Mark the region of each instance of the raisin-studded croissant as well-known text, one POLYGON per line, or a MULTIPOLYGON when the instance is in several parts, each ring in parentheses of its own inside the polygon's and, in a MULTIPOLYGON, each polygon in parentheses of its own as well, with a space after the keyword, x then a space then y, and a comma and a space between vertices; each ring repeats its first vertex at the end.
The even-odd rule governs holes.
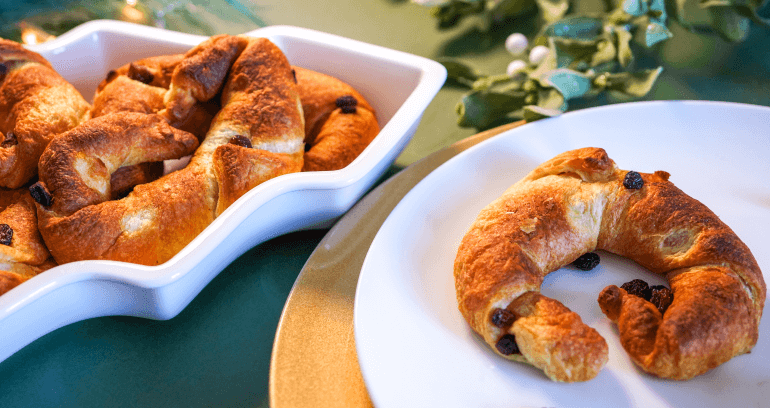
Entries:
POLYGON ((0 39, 0 187, 15 189, 21 187, 36 175, 38 160, 44 149, 55 136, 76 126, 89 118, 91 107, 74 87, 63 79, 41 55, 23 48, 20 44, 8 40, 0 39))
POLYGON ((0 189, 0 295, 1 295, 41 272, 56 266, 55 262, 44 244, 38 230, 35 203, 25 188, 11 190, 5 189, 0 189))
POLYGON ((120 118, 128 123, 144 121, 151 132, 135 135, 138 145, 156 145, 162 150, 177 144, 163 142, 178 140, 186 147, 192 136, 167 124, 184 121, 195 109, 196 104, 221 93, 221 107, 187 166, 149 183, 138 185, 124 199, 103 201, 112 195, 106 174, 115 171, 114 164, 133 165, 145 160, 157 160, 161 156, 145 157, 146 149, 123 148, 116 156, 111 150, 116 147, 108 143, 97 149, 86 148, 70 151, 76 159, 67 161, 68 170, 54 165, 58 144, 51 144, 40 162, 40 181, 31 188, 37 201, 40 230, 51 252, 59 263, 88 259, 109 259, 151 265, 163 263, 184 247, 242 194, 264 181, 276 176, 301 170, 304 147, 303 115, 291 67, 282 52, 267 39, 241 36, 217 36, 205 41, 187 53, 174 69, 163 109, 155 113, 110 113, 60 137, 74 145, 79 144, 73 140, 99 139, 101 132, 110 133, 110 121, 120 118), (93 194, 73 194, 76 185, 94 190, 93 194), (99 155, 120 157, 99 167, 99 155), (84 205, 77 202, 80 197, 90 197, 84 205), (222 68, 222 57, 232 65, 222 68))
POLYGON ((342 169, 358 157, 379 133, 379 127, 374 110, 362 95, 349 85, 333 77, 299 67, 295 67, 297 82, 305 118, 305 141, 308 147, 304 160, 303 171, 325 171, 342 169))
POLYGON ((690 379, 752 349, 757 341, 766 292, 764 277, 748 247, 711 210, 670 183, 668 173, 641 174, 618 169, 602 148, 586 148, 565 152, 540 165, 481 212, 461 242, 455 262, 454 272, 459 309, 470 325, 498 354, 542 369, 549 378, 558 381, 584 381, 595 377, 607 361, 607 345, 602 337, 559 302, 538 293, 545 275, 598 248, 623 256, 669 279, 674 300, 663 313, 652 303, 613 285, 605 288, 598 298, 602 311, 618 325, 621 342, 631 358, 641 369, 657 376, 674 379, 690 379))

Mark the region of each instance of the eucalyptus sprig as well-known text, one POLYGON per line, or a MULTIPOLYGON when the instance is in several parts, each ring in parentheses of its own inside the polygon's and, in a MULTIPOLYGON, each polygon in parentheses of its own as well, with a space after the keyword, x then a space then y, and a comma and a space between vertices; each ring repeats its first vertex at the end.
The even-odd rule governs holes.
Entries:
POLYGON ((534 8, 543 26, 530 42, 525 38, 521 44, 521 34, 513 34, 506 45, 512 54, 530 56, 513 61, 505 74, 490 75, 478 73, 470 65, 451 59, 439 60, 447 69, 449 81, 469 89, 457 106, 458 124, 463 127, 487 128, 501 121, 523 119, 530 121, 561 114, 566 111, 570 100, 593 97, 603 94, 623 100, 642 97, 649 93, 663 68, 635 69, 634 50, 639 46, 649 48, 672 37, 668 24, 671 17, 685 28, 705 32, 700 22, 691 21, 686 9, 695 1, 712 16, 710 23, 711 31, 730 41, 740 41, 745 37, 751 23, 769 25, 770 21, 757 14, 763 0, 622 0, 606 0, 607 12, 597 15, 569 15, 570 0, 411 0, 416 3, 430 5, 441 29, 448 29, 467 17, 480 16, 489 23, 522 14, 531 14, 534 8))

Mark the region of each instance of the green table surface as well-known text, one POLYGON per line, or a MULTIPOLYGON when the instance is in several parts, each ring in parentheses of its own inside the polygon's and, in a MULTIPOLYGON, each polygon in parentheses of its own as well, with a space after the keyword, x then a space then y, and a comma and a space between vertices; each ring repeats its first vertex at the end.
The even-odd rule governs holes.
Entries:
MULTIPOLYGON (((271 351, 280 314, 298 273, 326 231, 318 230, 287 234, 252 248, 219 274, 179 315, 165 322, 131 317, 102 317, 74 323, 47 334, 0 363, 0 407, 127 407, 268 406, 268 376, 271 351)), ((403 0, 275 0, 269 1, 199 0, 165 23, 168 28, 203 34, 224 33, 236 34, 267 25, 291 25, 319 30, 435 59, 446 56, 457 57, 488 73, 502 73, 512 58, 501 43, 510 32, 518 31, 515 21, 484 37, 473 22, 464 22, 451 31, 438 31, 428 9, 403 0)), ((665 42, 653 56, 665 70, 647 100, 697 99, 738 102, 770 106, 770 30, 754 26, 746 42, 731 45, 718 38, 698 36, 673 26, 674 38, 665 42)), ((427 109, 412 141, 388 171, 390 176, 419 159, 478 131, 457 127, 454 107, 465 91, 445 85, 427 109)), ((13 23, 25 18, 64 25, 55 16, 67 14, 73 20, 103 17, 117 1, 72 2, 0 0, 0 29, 11 33, 13 23)), ((605 101, 573 102, 571 109, 586 108, 605 101)))

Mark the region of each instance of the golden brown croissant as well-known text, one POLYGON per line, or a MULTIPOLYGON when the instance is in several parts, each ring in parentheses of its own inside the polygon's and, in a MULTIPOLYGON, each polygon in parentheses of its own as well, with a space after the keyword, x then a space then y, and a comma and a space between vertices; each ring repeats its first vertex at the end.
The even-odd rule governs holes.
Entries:
POLYGON ((617 322, 622 344, 630 356, 645 371, 665 378, 686 379, 699 375, 739 354, 746 353, 756 344, 766 291, 762 273, 748 248, 714 213, 668 181, 668 173, 641 174, 618 169, 602 148, 587 148, 564 152, 536 168, 481 212, 462 241, 457 254, 454 271, 459 308, 468 323, 495 350, 506 357, 531 364, 543 370, 549 378, 559 381, 583 381, 595 377, 608 358, 605 340, 557 301, 538 294, 544 276, 590 251, 601 249, 624 256, 667 278, 673 292, 673 301, 663 314, 651 302, 612 285, 599 295, 599 305, 611 320, 617 322))
MULTIPOLYGON (((165 55, 137 60, 109 72, 107 76, 99 85, 96 92, 91 117, 97 117, 116 112, 160 113, 166 109, 165 99, 172 82, 172 76, 176 67, 185 60, 185 55, 181 54, 165 55)), ((190 107, 190 111, 180 117, 169 121, 171 125, 185 131, 192 133, 202 140, 208 130, 214 115, 220 108, 218 99, 211 99, 204 102, 196 102, 190 107)), ((217 78, 217 84, 221 87, 224 78, 217 78)))
POLYGON ((22 188, 13 190, 0 189, 0 296, 30 278, 56 265, 43 242, 38 230, 35 204, 27 190, 22 188))
MULTIPOLYGON (((190 78, 199 78, 208 94, 222 92, 222 108, 213 120, 209 130, 187 166, 152 182, 136 186, 128 196, 119 200, 103 201, 107 196, 105 169, 89 165, 98 161, 93 148, 71 149, 68 171, 51 165, 54 161, 40 160, 41 182, 35 185, 41 233, 55 258, 61 263, 87 259, 108 259, 152 265, 163 263, 184 247, 242 194, 267 178, 301 170, 304 136, 302 110, 290 66, 281 51, 267 39, 240 37, 230 40, 220 38, 214 43, 207 41, 187 53, 185 59, 192 58, 193 63, 179 62, 175 68, 168 93, 164 99, 171 104, 156 114, 132 113, 132 118, 151 117, 156 134, 181 136, 185 133, 167 125, 161 118, 173 111, 174 120, 184 120, 196 102, 187 103, 190 95, 197 101, 204 100, 190 78), (222 72, 219 62, 222 43, 244 44, 233 57, 232 65, 222 72), (93 190, 76 193, 75 185, 93 190), (77 159, 89 164, 79 166, 77 159), (218 59, 210 61, 200 56, 218 59)), ((103 120, 87 131, 76 130, 71 134, 80 133, 71 144, 85 146, 120 115, 114 113, 91 121, 103 120)), ((62 142, 48 146, 51 153, 62 148, 62 142)), ((107 174, 114 169, 116 160, 108 165, 107 174)), ((116 142, 107 142, 103 151, 116 142)))
POLYGON ((349 85, 333 77, 299 67, 294 67, 305 118, 305 141, 308 147, 304 161, 304 171, 338 170, 350 164, 371 142, 379 132, 379 127, 374 110, 361 94, 349 85))
POLYGON ((75 88, 61 77, 41 55, 23 48, 20 44, 0 38, 0 187, 19 188, 35 176, 39 156, 53 137, 78 125, 89 118, 90 106, 75 88))

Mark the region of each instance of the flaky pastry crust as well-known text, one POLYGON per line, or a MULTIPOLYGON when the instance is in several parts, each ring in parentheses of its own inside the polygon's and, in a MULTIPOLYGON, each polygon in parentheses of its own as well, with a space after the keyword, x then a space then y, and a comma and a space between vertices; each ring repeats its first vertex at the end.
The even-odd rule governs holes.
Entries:
POLYGON ((55 136, 76 126, 89 118, 91 107, 74 87, 61 77, 43 57, 12 41, 0 39, 0 187, 13 189, 21 187, 36 175, 38 159, 47 145, 55 136))
MULTIPOLYGON (((271 177, 301 170, 304 132, 302 111, 291 68, 282 52, 269 40, 261 38, 218 36, 195 47, 176 66, 170 80, 169 91, 164 95, 165 107, 156 113, 125 112, 105 114, 72 133, 80 133, 67 141, 69 148, 62 142, 48 146, 53 158, 57 151, 69 152, 70 159, 41 161, 39 190, 48 192, 52 199, 50 203, 37 201, 40 231, 52 253, 60 263, 89 259, 108 259, 150 265, 156 265, 167 261, 192 240, 232 203, 249 189, 271 177), (182 115, 191 114, 193 105, 221 92, 223 108, 216 114, 204 139, 194 153, 188 165, 155 181, 137 186, 123 199, 103 201, 109 194, 105 173, 111 173, 119 161, 130 166, 147 159, 149 150, 139 148, 121 138, 106 142, 100 151, 90 139, 101 139, 100 133, 116 133, 111 127, 126 127, 116 123, 119 118, 136 120, 136 124, 147 122, 147 128, 155 130, 127 139, 138 141, 141 146, 168 136, 170 141, 177 140, 182 144, 164 145, 164 153, 170 145, 184 147, 177 153, 188 154, 192 136, 167 125, 166 121, 185 120, 182 115), (221 68, 221 44, 236 44, 236 53, 227 58, 233 65, 221 68), (248 141, 247 146, 232 143, 233 139, 248 141), (51 164, 65 162, 67 171, 51 164), (105 162, 102 168, 85 164, 105 162), (57 200, 62 195, 70 195, 67 199, 57 200), (188 96, 195 100, 188 104, 188 96), (192 83, 193 78, 202 84, 192 83)), ((118 78, 114 78, 102 90, 107 90, 118 78)), ((169 158, 156 155, 151 160, 169 158)))
POLYGON ((618 169, 602 148, 586 148, 565 152, 540 165, 481 212, 463 239, 453 266, 459 309, 470 325, 501 356, 497 346, 502 336, 513 335, 520 351, 504 357, 532 364, 556 381, 584 381, 595 377, 607 360, 607 342, 559 302, 539 294, 544 276, 575 260, 584 253, 600 249, 624 256, 667 278, 675 297, 663 315, 653 304, 613 285, 601 292, 598 303, 608 318, 617 323, 621 342, 631 359, 644 371, 664 378, 688 379, 701 374, 740 354, 747 353, 756 344, 766 293, 764 278, 750 250, 711 210, 673 185, 667 172, 641 173, 644 184, 638 189, 623 186, 627 171, 618 169), (493 322, 494 313, 510 312, 508 323, 493 322))
POLYGON ((374 110, 364 97, 352 87, 336 78, 314 71, 298 67, 294 67, 298 84, 298 88, 305 118, 305 142, 308 148, 305 154, 303 171, 326 171, 342 169, 358 157, 377 135, 380 129, 374 110), (352 107, 344 105, 345 98, 351 98, 352 107))

